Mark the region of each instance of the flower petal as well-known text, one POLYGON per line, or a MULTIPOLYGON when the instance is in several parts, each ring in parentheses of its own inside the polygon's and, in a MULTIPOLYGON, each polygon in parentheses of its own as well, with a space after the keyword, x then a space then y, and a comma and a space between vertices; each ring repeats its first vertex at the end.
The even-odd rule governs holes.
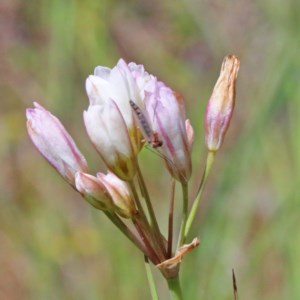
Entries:
POLYGON ((85 158, 78 149, 75 143, 58 119, 40 105, 38 103, 34 103, 35 108, 30 108, 26 110, 28 132, 31 139, 34 144, 39 151, 49 162, 70 184, 74 185, 74 177, 76 171, 87 171, 87 164, 85 158))
POLYGON ((110 170, 111 170, 124 180, 128 180, 132 178, 135 172, 135 168, 136 160, 126 126, 123 118, 115 102, 110 100, 103 105, 93 105, 89 107, 87 111, 84 112, 84 120, 87 131, 90 138, 95 147, 110 170))

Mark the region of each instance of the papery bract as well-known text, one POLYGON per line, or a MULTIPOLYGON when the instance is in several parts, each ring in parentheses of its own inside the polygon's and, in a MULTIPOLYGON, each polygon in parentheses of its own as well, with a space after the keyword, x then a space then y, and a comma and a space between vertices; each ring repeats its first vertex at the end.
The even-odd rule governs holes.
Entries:
POLYGON ((115 175, 111 172, 107 172, 109 173, 106 175, 102 173, 97 173, 97 177, 105 186, 111 195, 112 201, 115 207, 115 212, 124 217, 128 218, 132 218, 137 212, 133 199, 133 196, 127 183, 121 180, 115 175))
POLYGON ((236 81, 238 73, 240 62, 238 58, 233 55, 229 55, 224 58, 219 77, 216 83, 211 96, 209 100, 206 108, 205 119, 205 130, 206 144, 209 150, 213 152, 217 151, 221 146, 232 116, 233 111, 235 102, 235 91, 236 81))
POLYGON ((74 186, 74 176, 77 171, 87 171, 88 167, 85 158, 78 149, 72 138, 57 118, 44 108, 37 103, 34 103, 34 108, 30 108, 26 110, 27 122, 27 129, 30 137, 33 143, 39 151, 49 162, 70 184, 74 186))

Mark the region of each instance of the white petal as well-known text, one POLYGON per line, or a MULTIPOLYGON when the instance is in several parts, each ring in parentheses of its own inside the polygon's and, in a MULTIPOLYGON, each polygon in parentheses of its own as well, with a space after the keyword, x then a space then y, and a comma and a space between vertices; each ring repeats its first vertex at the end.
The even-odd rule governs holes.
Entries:
POLYGON ((94 70, 94 75, 103 79, 107 81, 109 80, 109 78, 111 70, 110 68, 101 66, 97 66, 94 70))
POLYGON ((111 165, 115 164, 117 158, 117 154, 121 153, 128 157, 132 157, 132 152, 131 145, 126 127, 123 119, 116 105, 113 101, 108 101, 102 106, 98 105, 94 105, 89 107, 88 111, 84 112, 84 119, 88 134, 91 140, 101 155, 104 160, 107 164, 111 165))
POLYGON ((108 81, 96 76, 91 75, 87 78, 86 83, 86 89, 89 99, 91 105, 100 104, 102 104, 109 99, 109 85, 108 81))
POLYGON ((111 144, 110 140, 109 133, 101 117, 103 109, 101 105, 94 105, 89 107, 87 111, 84 112, 84 122, 89 136, 92 142, 106 163, 110 163, 116 161, 116 154, 114 150, 114 146, 111 144))

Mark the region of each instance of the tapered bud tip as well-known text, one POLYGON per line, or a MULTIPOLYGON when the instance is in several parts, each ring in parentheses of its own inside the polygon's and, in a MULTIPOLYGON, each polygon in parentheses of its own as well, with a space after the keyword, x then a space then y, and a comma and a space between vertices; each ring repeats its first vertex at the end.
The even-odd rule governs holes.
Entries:
POLYGON ((100 101, 100 97, 97 85, 97 81, 100 81, 101 79, 95 76, 91 75, 86 79, 85 85, 87 94, 91 105, 95 105, 96 103, 100 101))
POLYGON ((34 101, 33 104, 35 108, 41 109, 45 111, 46 111, 46 110, 43 106, 38 103, 39 102, 34 101))
POLYGON ((79 171, 80 172, 76 172, 75 177, 75 185, 78 192, 82 194, 86 191, 86 179, 85 181, 86 176, 83 174, 85 173, 83 173, 79 171))
POLYGON ((121 57, 118 61, 117 66, 124 67, 124 68, 128 68, 128 66, 124 59, 122 58, 121 57))
POLYGON ((78 192, 91 204, 95 207, 102 210, 107 210, 111 209, 112 205, 112 200, 110 195, 106 188, 102 183, 102 182, 95 177, 89 174, 78 171, 75 175, 75 185, 78 192))
POLYGON ((98 192, 103 193, 107 193, 107 192, 103 184, 95 177, 89 174, 78 171, 75 175, 75 182, 77 191, 83 194, 86 193, 94 193, 98 192))
POLYGON ((236 80, 238 72, 240 64, 240 61, 238 57, 234 55, 229 55, 225 57, 222 64, 221 73, 224 72, 228 75, 233 75, 233 76, 236 80))
POLYGON ((34 108, 27 108, 26 111, 26 115, 27 121, 31 122, 32 119, 36 118, 40 118, 40 116, 39 112, 47 112, 44 107, 42 107, 39 103, 35 102, 33 102, 33 104, 34 108))
POLYGON ((209 100, 206 108, 205 121, 205 129, 206 143, 208 150, 214 152, 218 150, 221 146, 225 135, 229 125, 234 107, 235 101, 235 91, 236 81, 238 73, 240 62, 238 58, 234 55, 229 55, 224 58, 222 65, 220 74, 211 96, 209 100))
POLYGON ((97 173, 97 177, 105 186, 109 192, 111 196, 114 207, 115 212, 121 216, 127 218, 131 218, 135 215, 137 211, 133 200, 133 196, 129 187, 126 182, 120 179, 112 172, 108 172, 108 174, 106 175, 102 173, 97 173))

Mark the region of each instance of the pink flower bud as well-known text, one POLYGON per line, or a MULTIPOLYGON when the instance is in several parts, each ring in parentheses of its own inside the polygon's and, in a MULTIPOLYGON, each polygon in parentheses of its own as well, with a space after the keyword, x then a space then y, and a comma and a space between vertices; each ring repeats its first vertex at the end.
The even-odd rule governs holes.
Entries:
POLYGON ((209 100, 206 108, 205 121, 205 128, 206 144, 209 151, 217 151, 221 146, 228 127, 231 119, 234 107, 235 101, 235 91, 236 81, 238 73, 240 62, 238 58, 233 55, 229 55, 224 58, 219 77, 212 94, 209 100))
POLYGON ((88 135, 100 155, 109 169, 119 177, 124 180, 131 180, 135 174, 136 168, 136 159, 126 125, 122 115, 118 107, 115 102, 111 100, 107 100, 103 105, 90 105, 87 111, 84 112, 84 120, 88 135))
POLYGON ((115 212, 123 217, 127 218, 131 218, 135 215, 137 211, 133 200, 133 196, 127 183, 121 180, 111 172, 108 172, 107 176, 102 173, 97 173, 97 177, 105 186, 109 192, 111 196, 113 204, 115 208, 115 212))
POLYGON ((188 181, 191 175, 192 166, 191 163, 191 152, 193 136, 193 130, 188 120, 186 124, 184 103, 182 97, 172 91, 169 87, 165 86, 162 82, 158 82, 155 93, 148 93, 145 101, 148 118, 151 123, 152 130, 157 134, 158 138, 162 143, 161 147, 157 148, 163 156, 169 171, 174 178, 184 183, 188 181))
POLYGON ((34 103, 34 108, 30 108, 26 110, 27 122, 27 130, 32 141, 38 150, 49 162, 70 184, 74 186, 74 176, 77 171, 87 171, 87 164, 85 159, 79 150, 71 137, 57 118, 37 103, 34 103))
POLYGON ((81 172, 77 172, 75 176, 75 182, 77 191, 82 194, 83 197, 93 206, 98 209, 105 210, 113 210, 113 206, 111 197, 108 191, 103 183, 98 179, 92 175, 81 172))

